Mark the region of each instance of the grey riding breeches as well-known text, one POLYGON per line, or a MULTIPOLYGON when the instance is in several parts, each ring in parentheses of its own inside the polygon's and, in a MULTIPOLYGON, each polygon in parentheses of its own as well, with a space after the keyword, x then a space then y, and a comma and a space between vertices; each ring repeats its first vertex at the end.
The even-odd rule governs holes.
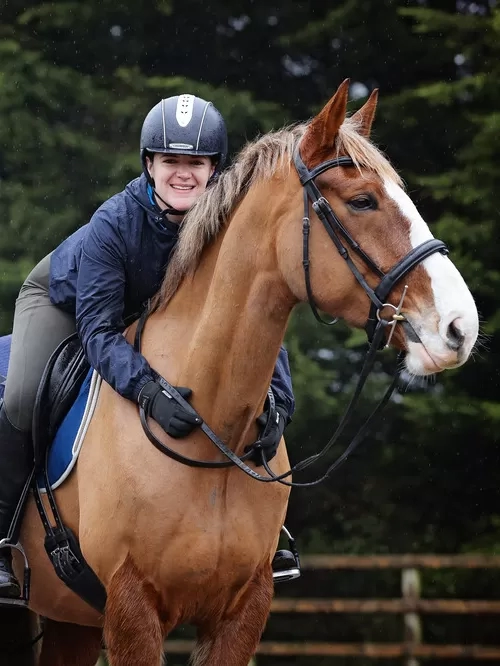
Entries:
POLYGON ((52 305, 49 295, 50 254, 33 269, 24 282, 16 301, 9 366, 4 397, 4 407, 11 423, 21 430, 30 432, 32 425, 32 419, 37 391, 45 367, 51 355, 61 342, 76 330, 75 317, 52 305))

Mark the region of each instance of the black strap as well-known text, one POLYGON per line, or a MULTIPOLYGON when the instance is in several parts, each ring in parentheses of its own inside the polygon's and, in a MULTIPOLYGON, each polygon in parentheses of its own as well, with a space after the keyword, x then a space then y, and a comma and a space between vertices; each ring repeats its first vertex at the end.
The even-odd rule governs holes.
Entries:
POLYGON ((306 213, 303 218, 303 259, 302 261, 304 272, 306 291, 311 310, 316 320, 323 324, 330 326, 336 324, 339 319, 336 317, 329 321, 323 319, 318 312, 313 295, 310 277, 309 243, 310 227, 310 219, 307 214, 307 195, 304 189, 305 201, 305 205, 306 213))
MULTIPOLYGON (((33 416, 32 428, 34 441, 34 450, 36 452, 43 449, 37 444, 37 438, 42 436, 40 424, 42 422, 41 415, 44 409, 46 396, 45 392, 48 385, 48 379, 61 352, 68 343, 78 335, 74 333, 64 339, 52 354, 44 370, 41 381, 38 388, 33 416)), ((48 457, 50 448, 47 445, 45 457, 41 460, 36 460, 37 466, 36 471, 43 474, 45 488, 47 497, 57 530, 63 530, 64 526, 55 499, 48 477, 48 457), (40 468, 43 462, 43 466, 40 470, 40 468)), ((34 496, 41 519, 47 535, 53 535, 54 531, 52 527, 40 495, 40 491, 36 482, 34 485, 34 496)))
POLYGON ((385 301, 388 295, 394 286, 402 277, 427 258, 437 252, 444 254, 448 254, 448 249, 444 242, 438 239, 432 238, 415 247, 392 268, 383 277, 375 291, 376 294, 381 301, 385 301))
MULTIPOLYGON (((160 451, 178 462, 192 467, 205 468, 227 468, 236 465, 250 476, 257 478, 261 476, 244 463, 253 455, 253 448, 243 455, 239 457, 228 447, 222 441, 201 418, 188 401, 183 398, 176 388, 159 375, 155 373, 158 382, 177 403, 190 413, 198 417, 202 422, 200 428, 223 454, 227 460, 219 461, 210 461, 195 459, 185 456, 169 447, 158 439, 150 429, 146 413, 143 407, 139 407, 140 420, 145 433, 150 442, 160 451)), ((134 342, 136 350, 140 352, 141 346, 142 334, 149 311, 145 309, 138 322, 134 342)), ((270 425, 271 413, 266 424, 266 430, 270 425)), ((268 400, 271 397, 268 392, 268 400)), ((272 399, 274 406, 274 395, 272 399)))
POLYGON ((377 313, 382 309, 386 299, 393 288, 407 273, 427 258, 437 252, 444 254, 448 254, 448 249, 444 242, 434 238, 426 241, 414 248, 385 275, 375 290, 375 294, 382 305, 378 306, 372 301, 365 329, 369 339, 372 337, 378 320, 377 313))
MULTIPOLYGON (((332 463, 321 477, 309 482, 287 482, 283 480, 292 474, 305 469, 324 457, 329 450, 336 444, 348 425, 352 422, 363 388, 376 360, 376 355, 381 341, 385 336, 385 329, 389 324, 382 319, 378 324, 374 337, 366 356, 356 387, 342 418, 336 430, 328 442, 321 451, 293 466, 289 471, 279 475, 274 474, 267 463, 263 461, 264 470, 278 482, 291 487, 309 487, 317 485, 322 482, 351 455, 363 440, 368 430, 389 400, 393 393, 398 383, 400 375, 400 370, 396 370, 393 378, 384 395, 343 453, 332 463)), ((401 368, 402 353, 398 357, 398 368, 401 368)))
MULTIPOLYGON (((365 437, 370 427, 374 425, 376 419, 381 413, 383 409, 389 401, 399 381, 400 373, 396 372, 392 380, 383 397, 375 407, 363 425, 345 450, 328 468, 324 475, 310 482, 293 483, 284 481, 273 473, 266 460, 263 459, 263 465, 268 474, 273 477, 276 481, 288 486, 309 487, 317 485, 321 483, 329 477, 331 473, 341 466, 358 447, 365 437)), ((337 433, 338 429, 328 443, 324 448, 325 453, 335 444, 338 439, 337 433)), ((323 452, 320 452, 311 458, 311 464, 316 461, 323 452)), ((402 361, 403 354, 398 354, 398 364, 402 361)), ((300 465, 298 469, 304 469, 306 465, 300 465)))
POLYGON ((303 186, 312 181, 320 174, 334 167, 341 166, 353 166, 354 164, 353 160, 347 156, 340 156, 322 163, 311 170, 308 169, 302 160, 299 149, 299 145, 297 145, 294 154, 294 161, 299 177, 300 181, 303 186))
MULTIPOLYGON (((391 385, 388 389, 382 400, 346 450, 330 467, 326 474, 315 481, 304 483, 283 481, 295 472, 307 468, 325 455, 339 439, 352 419, 363 388, 376 360, 376 353, 381 341, 385 335, 385 328, 389 324, 382 319, 378 325, 373 342, 366 356, 362 371, 355 390, 347 409, 335 433, 325 447, 318 453, 298 463, 286 472, 278 476, 269 468, 263 449, 260 453, 265 470, 269 476, 263 476, 248 466, 245 462, 252 454, 253 450, 248 451, 244 456, 239 457, 228 447, 224 444, 204 421, 200 427, 201 429, 225 457, 226 461, 203 461, 189 458, 173 450, 158 439, 149 427, 144 409, 140 406, 140 419, 145 433, 150 441, 156 448, 176 461, 189 466, 207 468, 223 468, 236 466, 242 471, 256 480, 266 483, 273 482, 278 482, 288 486, 306 487, 316 485, 323 481, 333 469, 346 459, 360 443, 374 417, 390 398, 398 380, 399 375, 397 372, 391 385)), ((189 403, 178 392, 172 385, 159 375, 157 380, 164 389, 186 410, 201 418, 189 403)), ((148 314, 146 310, 141 317, 136 331, 135 340, 136 344, 140 345, 142 332, 148 314)))

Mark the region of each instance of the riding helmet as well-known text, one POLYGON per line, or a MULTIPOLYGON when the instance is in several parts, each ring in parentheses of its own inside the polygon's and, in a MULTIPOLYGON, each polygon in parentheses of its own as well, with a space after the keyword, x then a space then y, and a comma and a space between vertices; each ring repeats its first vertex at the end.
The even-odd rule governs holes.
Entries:
POLYGON ((145 119, 142 128, 140 142, 140 148, 141 160, 146 177, 150 180, 146 165, 146 156, 150 153, 163 153, 207 156, 212 157, 216 167, 212 178, 216 177, 221 172, 227 156, 228 144, 227 130, 222 116, 212 103, 190 94, 183 94, 163 99, 150 110, 145 119))

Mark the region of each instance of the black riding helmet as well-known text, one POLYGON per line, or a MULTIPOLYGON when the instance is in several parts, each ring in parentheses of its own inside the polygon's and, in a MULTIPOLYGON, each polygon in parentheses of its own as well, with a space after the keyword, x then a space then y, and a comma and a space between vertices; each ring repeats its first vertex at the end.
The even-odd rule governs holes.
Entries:
MULTIPOLYGON (((211 157, 216 165, 214 172, 210 180, 216 178, 222 170, 226 159, 228 142, 226 126, 222 116, 212 103, 190 94, 184 94, 163 99, 150 110, 145 119, 142 128, 140 142, 140 153, 143 170, 149 183, 154 187, 154 183, 149 174, 146 163, 146 157, 153 153, 181 154, 207 156, 211 157)), ((186 211, 172 211, 182 213, 186 211)))

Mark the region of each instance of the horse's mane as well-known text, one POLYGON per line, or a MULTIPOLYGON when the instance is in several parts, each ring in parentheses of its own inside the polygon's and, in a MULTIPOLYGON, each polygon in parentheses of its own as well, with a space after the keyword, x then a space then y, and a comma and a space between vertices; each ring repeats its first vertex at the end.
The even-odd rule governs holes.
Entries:
MULTIPOLYGON (((286 127, 280 130, 268 133, 247 144, 239 153, 230 168, 224 171, 215 183, 207 189, 183 220, 178 242, 170 261, 160 291, 154 300, 154 307, 165 307, 176 292, 183 278, 194 272, 198 265, 204 247, 214 239, 225 226, 235 208, 253 184, 260 180, 270 179, 281 166, 291 166, 291 160, 295 147, 307 129, 307 122, 286 127)), ((345 119, 338 133, 335 146, 337 155, 349 155, 358 168, 365 167, 376 173, 383 179, 388 178, 401 184, 400 178, 390 163, 377 147, 361 134, 355 119, 351 117, 345 119)))

